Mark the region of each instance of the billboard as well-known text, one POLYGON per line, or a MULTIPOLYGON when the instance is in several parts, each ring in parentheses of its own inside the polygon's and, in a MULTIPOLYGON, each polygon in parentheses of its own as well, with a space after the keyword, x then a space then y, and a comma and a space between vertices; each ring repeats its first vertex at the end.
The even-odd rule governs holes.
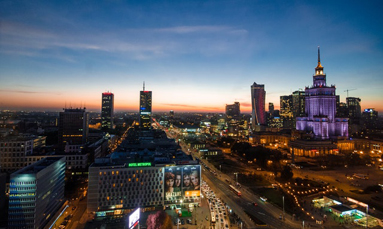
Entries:
POLYGON ((165 182, 164 186, 165 200, 166 203, 175 203, 180 200, 184 197, 200 197, 200 186, 201 180, 200 165, 179 165, 177 166, 165 167, 165 176, 164 180, 165 182))
POLYGON ((134 212, 129 215, 129 219, 128 228, 131 229, 137 225, 140 217, 140 208, 137 208, 134 212))

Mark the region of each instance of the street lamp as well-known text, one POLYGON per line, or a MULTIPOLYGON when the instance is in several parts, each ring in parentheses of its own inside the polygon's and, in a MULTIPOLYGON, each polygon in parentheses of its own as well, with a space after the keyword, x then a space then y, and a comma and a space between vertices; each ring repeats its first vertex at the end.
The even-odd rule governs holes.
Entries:
POLYGON ((238 172, 233 173, 236 175, 236 183, 238 183, 238 172))
POLYGON ((285 211, 284 210, 284 194, 283 197, 283 218, 282 219, 284 220, 285 211))

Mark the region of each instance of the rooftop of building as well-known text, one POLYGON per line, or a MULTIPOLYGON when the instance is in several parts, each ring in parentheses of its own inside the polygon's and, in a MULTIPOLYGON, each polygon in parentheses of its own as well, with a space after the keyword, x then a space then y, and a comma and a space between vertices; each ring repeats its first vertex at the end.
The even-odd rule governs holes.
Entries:
POLYGON ((344 212, 349 211, 354 209, 345 205, 334 205, 336 206, 331 206, 331 208, 337 210, 341 212, 344 212))
POLYGON ((48 158, 43 158, 43 159, 36 162, 15 172, 13 173, 12 174, 12 175, 23 174, 36 174, 42 170, 46 168, 52 164, 64 158, 62 157, 46 157, 48 158))

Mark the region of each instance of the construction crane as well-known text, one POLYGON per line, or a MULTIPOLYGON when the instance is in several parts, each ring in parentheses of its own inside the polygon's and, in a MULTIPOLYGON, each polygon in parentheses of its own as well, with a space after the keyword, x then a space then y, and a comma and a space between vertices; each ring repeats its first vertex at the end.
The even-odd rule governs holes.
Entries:
POLYGON ((349 91, 358 90, 356 89, 347 89, 343 92, 347 92, 347 97, 349 97, 349 91))

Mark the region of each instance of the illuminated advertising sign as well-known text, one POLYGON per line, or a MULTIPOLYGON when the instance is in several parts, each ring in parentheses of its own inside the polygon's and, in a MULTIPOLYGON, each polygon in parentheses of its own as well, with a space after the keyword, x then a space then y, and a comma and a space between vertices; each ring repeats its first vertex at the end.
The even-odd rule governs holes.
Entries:
POLYGON ((128 228, 131 229, 133 228, 138 224, 140 216, 140 208, 139 208, 134 211, 134 212, 129 215, 129 219, 128 228))
POLYGON ((141 162, 139 163, 129 163, 128 166, 131 167, 149 167, 151 166, 151 162, 141 162))
POLYGON ((165 176, 164 180, 165 182, 164 186, 165 190, 164 189, 165 197, 165 203, 176 203, 184 197, 200 197, 200 185, 201 179, 200 174, 200 165, 179 165, 175 166, 165 167, 165 176))
POLYGON ((165 190, 164 189, 165 196, 165 200, 171 202, 181 199, 182 197, 182 169, 181 167, 173 166, 171 167, 166 167, 165 170, 165 182, 164 186, 165 190))
MULTIPOLYGON (((186 196, 186 192, 189 191, 200 191, 200 180, 201 182, 200 175, 200 165, 194 165, 192 166, 184 166, 183 169, 183 192, 184 196, 186 196)), ((200 196, 200 192, 190 192, 195 194, 191 195, 192 196, 200 196)))

